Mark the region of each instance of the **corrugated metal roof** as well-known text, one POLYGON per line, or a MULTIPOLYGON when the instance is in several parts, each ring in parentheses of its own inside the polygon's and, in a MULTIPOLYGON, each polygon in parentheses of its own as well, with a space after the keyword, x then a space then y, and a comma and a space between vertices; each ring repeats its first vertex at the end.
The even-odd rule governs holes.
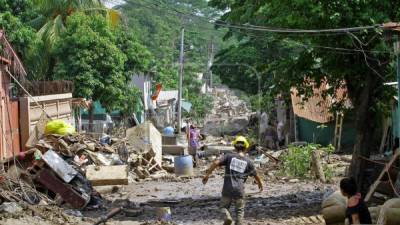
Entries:
POLYGON ((178 99, 178 90, 172 90, 168 91, 161 91, 157 99, 157 101, 165 101, 173 99, 178 99))
POLYGON ((294 113, 298 116, 315 122, 322 123, 326 123, 331 121, 334 119, 334 115, 329 111, 333 103, 339 101, 345 100, 345 106, 349 108, 351 107, 351 103, 347 96, 347 88, 341 88, 336 91, 336 99, 329 96, 324 99, 322 96, 322 92, 328 89, 328 84, 323 84, 319 87, 314 87, 314 96, 310 97, 306 102, 302 97, 303 96, 298 96, 298 92, 296 88, 291 88, 291 93, 292 105, 294 113))

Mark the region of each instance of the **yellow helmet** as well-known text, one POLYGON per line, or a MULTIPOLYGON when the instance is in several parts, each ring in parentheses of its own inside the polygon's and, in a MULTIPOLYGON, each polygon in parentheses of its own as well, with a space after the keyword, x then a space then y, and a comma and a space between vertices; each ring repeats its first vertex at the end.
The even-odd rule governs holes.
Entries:
POLYGON ((249 143, 245 137, 241 136, 237 136, 233 142, 231 143, 235 146, 238 142, 240 142, 244 143, 244 145, 246 149, 249 148, 249 143))

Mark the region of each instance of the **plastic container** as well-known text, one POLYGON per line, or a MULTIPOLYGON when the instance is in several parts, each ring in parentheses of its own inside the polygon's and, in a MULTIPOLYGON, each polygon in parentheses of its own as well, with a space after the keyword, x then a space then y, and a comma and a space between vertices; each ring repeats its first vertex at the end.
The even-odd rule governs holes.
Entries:
POLYGON ((184 156, 176 156, 174 159, 174 164, 175 174, 178 176, 193 176, 193 159, 191 155, 186 155, 184 156))
POLYGON ((171 136, 169 137, 174 136, 174 128, 170 127, 166 127, 165 129, 164 127, 163 134, 166 136, 171 136))

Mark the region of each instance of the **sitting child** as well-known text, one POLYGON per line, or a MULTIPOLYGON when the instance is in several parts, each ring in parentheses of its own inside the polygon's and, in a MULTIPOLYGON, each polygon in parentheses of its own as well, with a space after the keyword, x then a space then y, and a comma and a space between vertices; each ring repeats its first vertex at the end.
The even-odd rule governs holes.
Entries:
POLYGON ((350 224, 372 224, 370 213, 366 204, 362 198, 361 199, 361 194, 357 192, 357 186, 356 181, 352 178, 345 178, 341 180, 340 185, 341 192, 344 196, 348 198, 348 203, 346 211, 346 218, 348 218, 350 224))

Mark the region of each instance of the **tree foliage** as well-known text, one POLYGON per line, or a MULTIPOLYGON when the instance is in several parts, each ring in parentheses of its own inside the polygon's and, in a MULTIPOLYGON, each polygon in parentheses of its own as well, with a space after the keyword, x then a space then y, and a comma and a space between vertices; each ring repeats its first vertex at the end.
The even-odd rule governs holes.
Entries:
POLYGON ((60 36, 60 40, 57 44, 57 50, 55 54, 58 63, 55 68, 55 74, 56 78, 73 80, 75 85, 75 96, 82 97, 98 101, 109 111, 117 109, 130 110, 130 105, 135 105, 133 101, 138 100, 137 92, 131 88, 128 84, 135 69, 145 69, 149 60, 149 55, 145 49, 133 39, 128 39, 129 35, 125 34, 121 29, 112 27, 102 15, 93 15, 89 16, 82 13, 76 13, 68 18, 67 22, 66 31, 60 36))
POLYGON ((36 16, 36 12, 32 10, 33 6, 32 2, 29 0, 0 0, 0 28, 4 30, 8 39, 11 43, 14 49, 22 60, 28 73, 28 78, 34 78, 40 71, 39 63, 40 59, 40 53, 43 48, 43 43, 36 35, 36 31, 26 23, 36 16))
POLYGON ((204 82, 197 79, 199 73, 206 73, 209 48, 209 44, 213 41, 217 49, 225 45, 222 41, 223 32, 214 30, 213 25, 202 19, 195 16, 189 16, 195 14, 210 17, 215 17, 219 11, 208 6, 207 1, 203 0, 160 0, 156 1, 142 0, 126 0, 126 4, 116 7, 123 12, 129 26, 133 31, 141 42, 149 49, 154 56, 155 60, 151 65, 151 71, 154 73, 156 82, 162 83, 164 88, 168 90, 178 88, 179 57, 181 28, 185 27, 185 50, 184 87, 184 97, 188 100, 193 103, 193 113, 186 116, 200 117, 208 108, 208 104, 201 104, 208 98, 200 93, 200 89, 204 82))
MULTIPOLYGON (((394 79, 393 74, 391 46, 386 43, 383 37, 381 29, 366 29, 351 33, 309 34, 293 34, 289 35, 243 30, 239 31, 232 29, 226 36, 234 36, 240 41, 240 45, 224 50, 231 55, 222 52, 217 61, 230 61, 238 63, 247 63, 261 73, 263 82, 261 92, 273 84, 276 93, 288 94, 291 87, 295 87, 306 97, 312 95, 312 87, 310 80, 320 84, 324 79, 328 80, 331 88, 325 94, 334 94, 336 90, 342 87, 344 80, 348 90, 348 96, 352 101, 356 115, 355 126, 358 131, 354 151, 353 174, 358 175, 357 168, 361 165, 357 162, 358 155, 368 155, 376 146, 375 132, 379 133, 379 116, 390 108, 390 104, 392 93, 388 88, 384 88, 383 83, 394 79), (251 46, 245 55, 253 55, 253 62, 246 57, 240 59, 233 57, 243 51, 242 47, 251 46), (256 49, 257 55, 250 52, 256 49)), ((324 29, 346 27, 355 27, 400 20, 400 2, 387 0, 381 1, 370 0, 358 1, 335 0, 331 1, 298 0, 242 1, 232 1, 212 0, 209 4, 227 12, 220 19, 233 24, 251 24, 256 26, 279 27, 290 29, 324 29)), ((227 76, 234 76, 233 80, 242 76, 251 79, 251 71, 234 73, 227 74, 224 70, 220 70, 221 77, 229 82, 227 76)))

